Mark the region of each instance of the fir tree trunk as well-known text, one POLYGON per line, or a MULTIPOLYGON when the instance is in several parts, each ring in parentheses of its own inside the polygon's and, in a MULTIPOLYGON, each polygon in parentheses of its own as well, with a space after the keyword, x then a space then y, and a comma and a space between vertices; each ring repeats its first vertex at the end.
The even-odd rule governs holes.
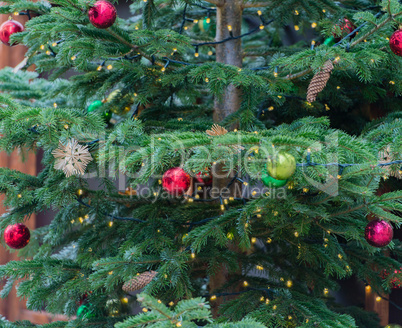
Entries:
MULTIPOLYGON (((237 36, 241 34, 242 10, 242 2, 239 0, 225 0, 223 5, 217 7, 216 20, 216 41, 220 41, 229 37, 233 32, 233 36, 237 36), (229 31, 228 26, 231 26, 232 32, 229 31)), ((219 122, 232 113, 236 112, 240 108, 241 96, 241 90, 230 84, 221 98, 215 99, 214 112, 213 118, 215 122, 219 122)), ((222 63, 242 67, 242 58, 241 39, 236 39, 216 45, 216 61, 222 63)))
MULTIPOLYGON (((232 32, 233 37, 241 34, 242 12, 242 1, 238 0, 226 0, 222 6, 217 6, 216 21, 216 42, 230 37, 232 32), (231 26, 231 32, 228 27, 231 26)), ((235 112, 240 108, 241 98, 241 90, 230 84, 226 89, 222 97, 215 99, 213 118, 215 122, 220 122, 229 115, 235 112)), ((242 56, 241 39, 236 39, 216 45, 216 61, 222 63, 242 67, 242 56)), ((224 176, 228 174, 224 170, 224 163, 220 163, 213 166, 213 188, 230 193, 225 195, 225 197, 231 196, 236 197, 240 197, 240 195, 235 195, 235 186, 237 182, 231 186, 230 190, 225 189, 234 176, 233 170, 228 178, 224 176)), ((223 287, 229 279, 229 275, 226 267, 224 266, 214 275, 209 278, 209 288, 211 293, 223 287)), ((215 318, 218 316, 218 308, 224 301, 223 297, 219 297, 211 304, 212 312, 215 318)), ((231 291, 238 291, 238 286, 233 286, 231 291)), ((230 248, 234 251, 239 251, 235 245, 230 248)))

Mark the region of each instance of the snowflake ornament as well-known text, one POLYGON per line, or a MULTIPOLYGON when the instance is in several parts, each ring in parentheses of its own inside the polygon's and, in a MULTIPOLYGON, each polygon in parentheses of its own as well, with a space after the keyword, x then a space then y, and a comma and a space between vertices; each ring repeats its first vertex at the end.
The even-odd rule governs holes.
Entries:
POLYGON ((84 175, 87 164, 92 161, 92 157, 88 150, 88 146, 79 145, 75 139, 71 139, 65 146, 60 141, 59 148, 55 149, 52 153, 56 160, 54 165, 54 169, 61 170, 65 173, 66 177, 73 175, 78 174, 84 175))

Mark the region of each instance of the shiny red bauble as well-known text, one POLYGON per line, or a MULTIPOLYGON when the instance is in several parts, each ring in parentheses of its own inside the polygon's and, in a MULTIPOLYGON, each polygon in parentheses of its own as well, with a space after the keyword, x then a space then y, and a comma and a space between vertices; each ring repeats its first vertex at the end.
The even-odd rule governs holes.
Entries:
POLYGON ((11 248, 16 249, 20 249, 24 247, 29 243, 30 239, 30 231, 26 225, 20 223, 16 223, 18 224, 11 225, 6 228, 4 232, 4 239, 6 244, 11 248))
POLYGON ((183 169, 179 167, 175 167, 165 172, 162 178, 162 186, 168 193, 172 195, 179 196, 183 194, 190 186, 190 181, 191 183, 190 177, 183 169))
POLYGON ((195 177, 198 183, 206 186, 211 186, 212 184, 212 177, 209 171, 205 171, 207 172, 201 172, 197 173, 195 177))
MULTIPOLYGON (((402 282, 400 276, 401 278, 402 268, 399 269, 401 270, 393 270, 394 272, 394 277, 390 279, 390 283, 392 288, 394 289, 398 289, 402 288, 402 282)), ((391 274, 385 269, 383 269, 380 274, 381 278, 385 279, 391 274)))
MULTIPOLYGON (((337 27, 338 25, 341 31, 341 35, 336 35, 334 32, 333 35, 334 37, 336 42, 338 42, 344 37, 350 33, 356 28, 354 24, 349 20, 346 18, 339 20, 339 24, 336 25, 337 27)), ((356 35, 354 34, 350 37, 352 38, 356 35)))
POLYGON ((24 28, 22 24, 16 21, 12 20, 9 20, 5 22, 0 26, 0 40, 5 44, 10 46, 9 39, 12 34, 24 31, 24 28))
POLYGON ((107 28, 113 25, 116 19, 116 9, 113 4, 109 2, 104 0, 100 0, 95 3, 94 6, 90 8, 88 12, 88 16, 90 21, 95 27, 103 29, 107 28))
POLYGON ((391 49, 393 53, 397 55, 402 57, 402 29, 394 32, 391 37, 389 43, 391 49))
POLYGON ((80 298, 78 302, 78 303, 81 307, 81 305, 87 302, 88 298, 88 293, 84 293, 80 298))
POLYGON ((365 229, 365 238, 369 244, 375 247, 383 247, 388 245, 391 241, 393 237, 393 229, 391 224, 383 220, 376 219, 369 222, 365 229))

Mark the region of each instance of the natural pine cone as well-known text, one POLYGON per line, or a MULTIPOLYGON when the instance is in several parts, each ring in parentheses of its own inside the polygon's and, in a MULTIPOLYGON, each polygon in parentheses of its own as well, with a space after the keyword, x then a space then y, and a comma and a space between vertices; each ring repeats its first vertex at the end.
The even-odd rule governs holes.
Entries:
POLYGON ((122 288, 124 292, 131 292, 139 290, 143 288, 151 282, 156 275, 158 273, 155 271, 147 271, 140 274, 126 282, 124 284, 122 288))
POLYGON ((307 95, 307 101, 311 103, 315 101, 317 96, 325 87, 330 77, 332 71, 334 67, 332 62, 331 60, 327 60, 320 71, 315 74, 310 83, 308 88, 307 95))

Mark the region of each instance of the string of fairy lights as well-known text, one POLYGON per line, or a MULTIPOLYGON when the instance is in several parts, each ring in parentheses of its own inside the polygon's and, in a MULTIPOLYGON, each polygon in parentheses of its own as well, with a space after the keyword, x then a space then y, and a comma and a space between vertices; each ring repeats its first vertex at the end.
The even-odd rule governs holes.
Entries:
MULTIPOLYGON (((230 200, 231 201, 241 201, 246 202, 251 199, 244 197, 235 197, 223 198, 222 193, 218 196, 205 199, 200 198, 197 194, 197 190, 194 191, 193 195, 186 195, 187 201, 190 202, 213 202, 220 201, 220 210, 225 211, 230 200)), ((319 163, 311 161, 311 152, 308 152, 306 157, 307 161, 303 163, 297 163, 296 167, 312 167, 321 166, 325 167, 332 166, 338 166, 339 170, 337 178, 340 180, 345 168, 355 166, 360 166, 363 164, 355 163, 338 163, 334 162, 330 163, 319 163)), ((103 214, 113 220, 126 220, 141 223, 146 223, 147 221, 131 217, 121 217, 105 212, 103 214)), ((219 216, 216 216, 204 219, 197 221, 184 224, 189 226, 189 232, 196 225, 200 225, 221 217, 219 216)), ((247 187, 248 182, 240 178, 236 174, 225 187, 227 191, 236 181, 241 183, 247 187)), ((381 167, 402 164, 402 160, 396 160, 372 165, 372 167, 381 167)), ((77 200, 79 203, 89 208, 93 208, 94 207, 84 202, 82 198, 83 193, 81 189, 77 200)), ((169 220, 174 222, 176 220, 169 220)))
MULTIPOLYGON (((212 41, 192 43, 195 49, 194 57, 199 57, 199 47, 206 46, 211 46, 239 39, 251 35, 260 31, 273 22, 274 20, 265 21, 260 11, 257 12, 261 22, 259 26, 247 32, 234 37, 231 25, 227 26, 229 33, 229 37, 219 41, 212 41)), ((251 290, 258 290, 269 296, 267 298, 262 296, 260 300, 269 304, 275 292, 271 289, 265 288, 256 288, 248 286, 247 281, 243 281, 243 286, 247 288, 242 291, 231 293, 220 293, 203 295, 203 297, 207 297, 212 301, 219 297, 243 294, 251 290)), ((311 155, 309 151, 306 163, 298 163, 296 167, 333 166, 338 166, 339 170, 339 176, 341 176, 345 168, 355 166, 362 165, 357 163, 318 163, 311 161, 311 155)), ((197 195, 187 196, 188 201, 207 202, 219 201, 222 210, 225 210, 228 201, 221 196, 208 199, 200 199, 197 195)), ((108 61, 132 60, 140 58, 142 56, 138 54, 132 56, 126 55, 122 57, 110 58, 103 60, 97 68, 98 71, 102 70, 108 61)), ((111 219, 109 225, 113 225, 113 220, 126 220, 141 223, 146 223, 147 221, 131 217, 122 217, 104 212, 105 216, 111 219)), ((177 60, 167 57, 161 59, 166 62, 162 69, 164 72, 170 64, 187 65, 201 65, 201 63, 193 63, 177 60)), ((183 223, 188 226, 188 233, 195 226, 204 224, 221 216, 212 217, 189 223, 183 223)), ((180 27, 179 33, 182 35, 186 22, 193 22, 197 21, 187 17, 187 10, 188 4, 186 4, 183 11, 183 18, 180 27)), ((334 47, 341 45, 353 35, 364 27, 368 23, 363 23, 335 44, 334 47)), ((52 48, 65 40, 60 40, 48 46, 47 54, 54 57, 58 54, 52 48)), ((402 159, 389 162, 374 165, 380 167, 402 164, 402 159)), ((237 176, 237 175, 228 183, 227 188, 237 181, 245 185, 248 183, 237 176)), ((215 9, 196 4, 195 5, 207 11, 207 19, 209 19, 210 15, 215 9)), ((377 302, 383 299, 389 302, 401 311, 402 309, 393 302, 379 295, 376 300, 377 302)), ((79 196, 77 200, 80 204, 88 208, 94 207, 84 202, 83 197, 79 196)), ((242 197, 232 197, 229 200, 248 201, 249 199, 242 197)), ((251 68, 256 71, 270 69, 270 66, 251 68)), ((25 13, 21 11, 20 15, 27 15, 30 20, 32 18, 28 9, 25 13)), ((285 285, 290 288, 292 284, 291 280, 287 280, 285 285)), ((350 45, 349 41, 345 46, 348 52, 350 45)), ((108 70, 113 68, 111 64, 106 66, 108 70)), ((328 289, 324 289, 324 295, 328 294, 328 289)), ((314 48, 315 43, 313 41, 310 49, 314 48)), ((382 12, 379 12, 375 17, 381 16, 382 12)), ((70 59, 75 60, 77 56, 74 56, 70 59)), ((90 144, 97 142, 97 140, 90 142, 90 144)), ((274 311, 278 305, 274 305, 274 311)), ((287 319, 292 320, 291 315, 287 319)), ((274 72, 277 74, 277 67, 274 72)), ((154 58, 151 63, 154 64, 154 58)), ((38 133, 34 128, 32 130, 38 133)), ((371 286, 367 286, 366 289, 371 286)))
MULTIPOLYGON (((258 11, 258 15, 261 21, 260 26, 238 36, 234 36, 232 32, 232 28, 229 24, 228 28, 230 36, 228 38, 218 41, 211 41, 191 44, 195 47, 195 54, 198 54, 198 47, 205 46, 210 46, 242 38, 257 32, 274 21, 274 18, 266 22, 263 17, 261 11, 258 11)), ((324 164, 311 162, 308 154, 307 163, 301 163, 296 165, 301 167, 322 165, 325 166, 337 165, 339 168, 339 174, 341 175, 345 167, 356 165, 361 165, 356 163, 350 164, 330 163, 324 164)), ((98 70, 104 66, 107 61, 116 61, 124 59, 130 61, 142 56, 137 54, 133 56, 126 55, 122 57, 112 58, 105 60, 98 66, 98 70)), ((186 65, 201 65, 197 63, 191 63, 182 61, 178 61, 167 57, 162 58, 166 63, 163 68, 164 71, 170 63, 186 65)), ((195 22, 195 20, 187 17, 187 10, 188 4, 186 4, 183 11, 183 17, 179 33, 182 33, 186 22, 195 22)), ((339 41, 333 46, 339 46, 347 39, 358 31, 368 23, 363 23, 339 41)), ((221 207, 224 207, 224 203, 225 201, 221 196, 216 198, 205 200, 199 199, 195 197, 189 197, 189 200, 196 201, 212 201, 219 200, 221 203, 221 207)), ((215 11, 215 8, 207 7, 197 4, 196 6, 206 10, 208 19, 212 11, 215 11)), ((401 161, 393 161, 395 162, 377 164, 379 166, 392 165, 401 163, 401 161)), ((56 56, 56 54, 50 45, 48 47, 51 56, 56 56)), ((254 70, 269 69, 269 67, 258 67, 256 68, 251 68, 254 70)), ((22 12, 18 14, 22 15, 24 14, 31 18, 29 11, 28 9, 26 13, 22 12)), ((121 218, 106 214, 109 216, 116 219, 133 219, 131 218, 121 218)), ((64 41, 63 39, 52 44, 53 47, 64 41)), ((234 198, 234 200, 245 200, 245 198, 234 198)), ((381 11, 374 16, 377 17, 383 13, 381 11)), ((245 183, 241 179, 237 178, 238 181, 245 183)), ((72 59, 75 60, 77 56, 73 56, 72 59)), ((113 68, 109 64, 108 69, 113 68)), ((314 48, 314 43, 312 43, 312 48, 314 48)), ((348 48, 349 43, 345 46, 348 48)), ((41 46, 42 50, 45 48, 41 46)))
MULTIPOLYGON (((235 292, 225 292, 201 295, 203 297, 208 298, 211 302, 215 301, 218 297, 234 296, 239 295, 253 291, 261 291, 265 296, 260 296, 260 301, 268 306, 275 297, 277 293, 274 287, 272 290, 271 287, 266 288, 258 287, 251 287, 245 279, 242 283, 243 290, 235 292)), ((216 215, 215 217, 207 218, 196 222, 186 223, 177 222, 176 220, 168 219, 170 221, 190 226, 188 232, 190 232, 193 226, 202 224, 221 217, 216 215)), ((145 223, 148 221, 133 218, 131 217, 120 217, 107 213, 103 213, 110 218, 118 220, 128 220, 140 223, 145 223)), ((374 301, 379 302, 385 300, 397 308, 395 309, 402 310, 402 308, 388 298, 378 294, 374 301)), ((292 280, 288 279, 280 278, 278 282, 282 281, 287 288, 291 288, 293 284, 292 280)), ((322 165, 335 165, 338 163, 331 163, 325 164, 317 163, 311 162, 302 163, 297 166, 305 166, 309 163, 311 166, 322 165)), ((236 174, 226 187, 228 188, 236 181, 240 181, 244 183, 244 181, 240 179, 239 180, 236 174)), ((377 165, 381 166, 397 164, 401 164, 402 161, 395 161, 388 163, 383 163, 377 165)), ((81 198, 77 198, 78 202, 88 208, 92 208, 93 207, 86 203, 81 198)), ((323 296, 325 297, 329 295, 329 288, 323 288, 323 296)), ((191 251, 191 257, 193 260, 196 256, 189 246, 184 251, 191 251)), ((260 265, 256 265, 256 270, 264 271, 264 267, 260 265)), ((366 288, 366 292, 371 292, 371 286, 367 284, 366 288)), ((278 305, 274 304, 272 309, 276 311, 278 305)), ((289 315, 287 319, 291 320, 293 316, 289 315)), ((339 253, 338 257, 342 261, 342 256, 339 253)), ((112 220, 109 224, 110 228, 113 224, 112 220)), ((277 288, 282 288, 284 287, 277 286, 277 288)), ((251 242, 255 243, 256 239, 251 242)), ((241 212, 241 209, 237 210, 241 212)))
MULTIPOLYGON (((262 23, 257 27, 249 31, 238 36, 234 36, 232 30, 232 25, 227 26, 230 36, 222 40, 216 41, 210 41, 191 44, 195 47, 194 57, 198 57, 199 55, 198 48, 204 46, 212 46, 243 38, 258 32, 262 30, 274 21, 274 18, 266 22, 262 15, 262 11, 258 11, 258 15, 262 23)), ((107 61, 115 61, 126 60, 131 61, 140 57, 141 57, 140 53, 133 56, 126 55, 117 57, 112 57, 105 59, 97 66, 97 70, 101 71, 105 65, 108 70, 112 70, 113 66, 112 64, 106 65, 107 61)), ((162 57, 162 60, 167 62, 162 68, 162 72, 164 72, 170 63, 185 65, 202 65, 199 63, 193 63, 175 60, 168 57, 162 57)), ((182 34, 186 22, 199 22, 195 19, 191 19, 186 16, 187 8, 188 4, 186 4, 183 13, 183 19, 180 27, 179 34, 182 34)), ((65 41, 63 39, 52 43, 53 46, 47 45, 48 49, 46 54, 56 58, 57 53, 51 48, 65 41)), ((207 12, 207 21, 210 20, 209 16, 214 9, 200 5, 196 5, 208 11, 207 12)), ((251 70, 264 70, 270 67, 266 66, 262 67, 251 68, 251 70)), ((150 60, 153 66, 155 63, 155 57, 151 56, 150 60)), ((77 59, 77 55, 73 55, 70 59, 73 61, 77 59)), ((41 45, 41 50, 45 50, 45 45, 41 45)), ((172 54, 176 52, 174 48, 172 54)))
MULTIPOLYGON (((269 21, 265 21, 261 11, 259 9, 257 13, 261 22, 259 26, 237 36, 234 36, 232 30, 232 26, 228 24, 227 28, 229 32, 229 37, 218 41, 209 41, 190 44, 195 48, 194 56, 197 57, 199 56, 198 48, 204 46, 212 46, 235 40, 240 39, 258 32, 264 30, 265 27, 274 22, 274 19, 270 19, 269 21)), ((126 60, 131 61, 142 56, 139 53, 132 56, 127 55, 116 57, 112 57, 105 59, 97 66, 97 70, 101 71, 107 61, 115 61, 126 60)), ((162 68, 163 73, 170 63, 185 65, 196 65, 194 66, 202 65, 202 63, 194 63, 176 60, 165 56, 165 57, 160 58, 167 63, 162 68)), ((198 22, 198 19, 187 18, 187 12, 188 4, 185 4, 182 17, 182 21, 180 25, 179 33, 182 35, 186 22, 198 22)), ((334 45, 334 47, 338 46, 342 44, 357 32, 368 24, 365 22, 353 30, 334 45)), ((47 45, 48 49, 45 54, 55 57, 57 54, 52 47, 58 45, 65 40, 60 40, 52 43, 53 46, 47 45)), ((202 6, 198 4, 193 4, 207 11, 207 24, 210 24, 210 13, 216 11, 216 8, 202 6)), ((270 65, 261 67, 249 68, 255 71, 271 69, 270 65)), ((26 12, 20 12, 15 14, 23 15, 27 15, 30 20, 31 16, 28 9, 26 12)), ((113 69, 113 65, 110 64, 105 67, 109 70, 113 69)), ((384 13, 380 11, 373 17, 378 17, 384 13)), ((151 63, 155 65, 155 59, 153 55, 151 58, 151 63)), ((311 49, 314 49, 315 41, 311 41, 311 49)), ((349 50, 350 43, 348 42, 345 46, 346 50, 349 50)), ((77 55, 73 55, 71 58, 73 61, 77 59, 77 55)), ((274 74, 277 75, 278 68, 276 66, 274 74)), ((40 50, 44 50, 46 46, 42 45, 40 50)), ((174 48, 172 54, 175 54, 174 48)))
MULTIPOLYGON (((263 17, 262 13, 259 9, 257 13, 261 23, 259 26, 245 33, 235 36, 233 35, 232 26, 228 25, 229 37, 218 41, 211 41, 195 43, 191 45, 195 47, 194 57, 198 57, 199 55, 198 48, 204 46, 211 46, 243 38, 263 30, 267 26, 272 23, 274 19, 267 21, 263 17)), ((102 60, 96 68, 97 71, 102 71, 105 66, 107 70, 112 70, 113 66, 111 63, 105 64, 109 61, 119 61, 124 60, 131 61, 140 59, 145 54, 136 53, 131 55, 127 54, 123 56, 112 58, 112 57, 102 60)), ((161 58, 164 63, 161 69, 162 73, 166 71, 170 64, 190 66, 198 66, 204 63, 193 63, 175 59, 165 56, 161 58)), ((363 23, 348 34, 335 44, 333 45, 334 47, 339 46, 345 43, 344 41, 347 40, 345 47, 346 51, 349 51, 350 47, 350 38, 363 28, 368 23, 363 23)), ((190 22, 194 23, 199 21, 196 19, 188 18, 187 15, 188 4, 185 4, 183 11, 179 32, 181 34, 185 28, 185 23, 190 22)), ((210 17, 212 12, 216 12, 216 8, 208 7, 198 4, 193 4, 196 6, 206 11, 206 21, 209 25, 211 21, 210 17)), ((65 40, 59 40, 47 46, 46 54, 56 58, 57 53, 52 48, 65 40)), ((265 115, 266 110, 271 111, 276 108, 272 105, 267 108, 261 107, 257 113, 257 117, 260 118, 265 115)), ((297 99, 305 103, 305 105, 311 107, 311 104, 301 97, 286 95, 278 95, 279 98, 292 98, 297 99)), ((256 71, 268 70, 272 67, 268 65, 269 66, 253 67, 248 68, 249 70, 256 71)), ((139 105, 138 103, 131 116, 133 119, 138 112, 139 105)), ((155 56, 150 56, 151 65, 155 65, 156 61, 155 56)), ((278 78, 278 67, 274 67, 274 76, 278 78)), ((324 103, 323 107, 327 111, 331 110, 328 105, 324 103)), ((31 18, 29 11, 28 9, 26 13, 22 12, 18 14, 24 14, 31 18)), ((312 40, 311 45, 311 49, 314 49, 316 43, 312 40)), ((383 14, 381 10, 373 17, 377 17, 383 14)), ((71 60, 73 61, 77 59, 77 55, 72 55, 71 60)), ((41 50, 45 50, 45 45, 41 45, 41 50)), ((172 55, 176 54, 176 49, 173 49, 172 55)), ((204 82, 210 82, 207 77, 204 82)), ((390 80, 390 84, 394 84, 396 83, 390 80)), ((339 61, 339 56, 334 60, 339 61)), ((210 50, 209 55, 213 54, 210 50)), ((299 29, 295 25, 295 29, 299 29)), ((171 101, 173 101, 173 97, 171 97, 171 101)), ((56 102, 54 105, 57 106, 56 102)))
MULTIPOLYGON (((263 18, 262 12, 258 10, 258 16, 261 22, 259 26, 247 32, 237 36, 234 36, 230 25, 227 26, 230 37, 217 41, 210 41, 191 44, 195 47, 194 57, 198 57, 199 55, 198 48, 204 46, 211 46, 239 39, 261 31, 267 26, 272 23, 274 19, 267 21, 263 18)), ((105 64, 109 61, 117 61, 126 60, 131 61, 140 59, 143 55, 138 53, 131 55, 126 55, 119 57, 105 59, 96 67, 97 71, 102 71, 105 66, 107 70, 113 70, 113 64, 105 64)), ((198 66, 204 63, 192 63, 180 60, 178 60, 165 56, 160 59, 166 63, 161 67, 161 72, 165 72, 170 64, 190 66, 198 66)), ((348 52, 350 48, 350 38, 363 28, 368 23, 363 23, 348 34, 335 44, 333 45, 334 47, 339 46, 345 43, 345 48, 348 52), (346 39, 348 42, 344 42, 346 39)), ((188 4, 185 4, 182 17, 179 33, 182 34, 186 22, 198 22, 198 20, 187 17, 187 12, 188 4)), ((209 25, 210 22, 210 16, 212 12, 216 11, 216 8, 203 6, 198 4, 194 4, 207 12, 206 20, 209 25)), ((311 104, 301 97, 281 95, 277 97, 293 98, 298 99, 306 104, 306 106, 311 106, 311 104)), ((247 69, 254 71, 269 70, 271 66, 264 66, 260 67, 252 67, 247 69)), ((56 57, 56 53, 49 44, 46 53, 51 56, 56 57)), ((257 114, 258 119, 265 115, 266 109, 261 107, 257 114)), ((151 65, 155 65, 155 56, 150 56, 151 65)), ((274 67, 274 76, 278 78, 278 67, 274 67)), ((65 40, 60 40, 53 43, 52 46, 55 46, 65 40)), ((134 117, 138 111, 138 105, 131 116, 134 117)), ((316 43, 312 40, 311 45, 311 49, 314 49, 316 43)), ((326 111, 330 110, 329 105, 323 104, 326 111)), ((275 106, 269 106, 267 110, 270 111, 274 110, 275 106)), ((384 13, 380 11, 373 17, 378 17, 384 13)), ((76 60, 78 56, 72 55, 71 60, 76 60)), ((42 44, 41 48, 42 50, 46 47, 42 44)), ((334 60, 339 61, 339 56, 334 60)), ((394 82, 390 80, 390 84, 394 84, 394 82)), ((174 48, 172 54, 176 53, 174 48)), ((208 82, 207 77, 204 81, 208 82)), ((29 11, 26 12, 29 16, 29 11)))
MULTIPOLYGON (((251 287, 245 279, 242 283, 244 290, 236 292, 226 292, 201 295, 207 298, 212 302, 214 301, 219 297, 234 296, 243 294, 253 290, 256 291, 261 291, 264 295, 260 297, 260 301, 268 306, 276 297, 275 285, 273 289, 269 288, 251 287)), ((361 165, 356 163, 338 164, 340 163, 317 163, 312 161, 310 151, 308 151, 307 160, 305 163, 298 163, 296 167, 321 166, 331 166, 336 165, 343 169, 350 166, 361 165)), ((201 225, 215 219, 219 218, 221 216, 216 216, 214 217, 208 218, 193 222, 186 223, 182 223, 175 220, 167 219, 172 222, 176 222, 182 225, 188 225, 188 232, 190 232, 193 227, 197 225, 201 225)), ((128 220, 139 223, 145 223, 148 221, 129 217, 120 217, 105 212, 104 215, 112 219, 119 220, 128 220)), ((375 299, 376 303, 384 300, 395 306, 398 310, 402 310, 399 306, 387 298, 379 294, 375 299)), ((402 164, 402 160, 396 160, 386 163, 378 163, 376 166, 380 167, 399 164, 402 164)), ((247 185, 247 182, 239 178, 236 174, 228 184, 226 188, 228 188, 237 181, 247 185)), ((280 280, 287 288, 291 288, 293 284, 292 280, 286 280, 282 278, 280 280)), ((191 253, 191 257, 193 260, 196 256, 189 245, 185 250, 191 253)), ((80 196, 78 202, 88 208, 92 208, 92 206, 84 202, 80 196)), ((323 296, 329 296, 329 288, 323 288, 323 296)), ((191 198, 192 199, 202 201, 210 201, 217 200, 217 198, 205 200, 195 198, 191 198)), ((261 271, 265 270, 263 266, 257 264, 256 269, 261 271)), ((232 200, 241 200, 246 201, 246 198, 235 198, 232 200)), ((278 308, 278 304, 274 304, 272 309, 275 310, 278 308)), ((371 290, 371 286, 367 285, 366 290, 371 290)), ((256 238, 252 238, 252 243, 256 243, 256 238)), ((287 317, 290 321, 292 318, 292 314, 287 317)), ((113 226, 113 221, 110 221, 109 226, 113 226)), ((342 256, 339 253, 338 257, 342 261, 342 256)), ((222 206, 222 196, 219 197, 222 206)), ((279 288, 284 288, 280 286, 276 286, 279 288)))
MULTIPOLYGON (((240 291, 234 292, 226 292, 211 294, 205 294, 200 296, 208 299, 212 302, 216 300, 219 297, 233 296, 240 295, 247 293, 251 291, 256 291, 261 292, 262 295, 259 299, 259 301, 267 306, 271 304, 271 302, 275 300, 276 296, 278 293, 275 289, 259 287, 250 287, 247 281, 243 281, 242 286, 243 284, 244 289, 240 291)), ((302 313, 302 312, 299 313, 300 317, 294 312, 283 317, 290 321, 297 318, 300 322, 301 316, 306 324, 310 322, 310 316, 302 313)), ((389 303, 394 306, 397 310, 402 311, 402 307, 401 307, 393 301, 386 297, 379 295, 375 298, 375 302, 379 302, 383 300, 389 303)), ((328 288, 324 288, 322 292, 324 297, 328 297, 330 292, 328 288)), ((291 288, 293 286, 293 282, 289 279, 285 284, 286 288, 291 288)), ((370 285, 366 285, 365 290, 367 295, 373 291, 370 285)), ((182 326, 182 320, 180 317, 176 324, 177 328, 182 326)), ((272 310, 279 310, 277 302, 276 304, 272 305, 272 310)), ((169 302, 168 305, 172 307, 175 303, 174 302, 169 302)), ((123 299, 122 302, 127 303, 128 299, 123 299)), ((284 281, 283 277, 280 281, 284 281)), ((147 309, 143 310, 143 311, 147 312, 147 309)), ((279 285, 278 288, 282 288, 279 285)), ((280 309, 280 303, 279 306, 280 309)))
MULTIPOLYGON (((279 293, 276 288, 280 289, 284 286, 276 285, 268 286, 267 288, 261 287, 250 287, 248 282, 245 279, 242 283, 243 290, 238 291, 234 292, 224 292, 211 294, 209 293, 200 296, 208 299, 213 303, 219 297, 233 296, 240 295, 253 291, 261 292, 262 295, 260 296, 259 301, 267 306, 272 305, 272 311, 281 310, 281 304, 277 303, 273 304, 273 306, 271 302, 275 301, 275 299, 279 293)), ((304 323, 309 323, 311 317, 301 312, 299 314, 295 313, 298 311, 293 311, 285 316, 283 317, 290 321, 294 319, 303 319, 304 323)), ((377 294, 375 298, 375 302, 379 302, 383 300, 394 306, 397 310, 402 311, 402 307, 393 301, 386 297, 377 294)), ((290 280, 285 281, 282 277, 279 281, 284 282, 286 288, 293 288, 293 282, 290 280)), ((330 291, 327 287, 322 290, 322 295, 325 297, 329 297, 330 291)), ((365 289, 366 295, 372 292, 371 286, 364 281, 366 285, 365 289)), ((182 318, 179 318, 176 324, 177 328, 182 326, 182 318)), ((129 299, 123 298, 121 303, 127 303, 129 299)), ((167 304, 169 306, 173 306, 175 303, 172 301, 167 304)), ((148 313, 148 309, 144 308, 143 311, 148 313)), ((158 302, 162 302, 159 299, 158 302)))

